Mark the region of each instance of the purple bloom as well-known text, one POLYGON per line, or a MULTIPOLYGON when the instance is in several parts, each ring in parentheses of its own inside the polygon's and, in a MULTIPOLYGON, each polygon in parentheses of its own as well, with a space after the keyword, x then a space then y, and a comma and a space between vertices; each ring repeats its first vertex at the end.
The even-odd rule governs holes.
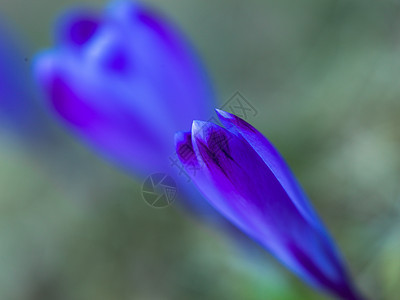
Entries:
POLYGON ((323 289, 342 299, 361 299, 353 288, 340 256, 326 230, 288 166, 275 148, 260 132, 241 119, 231 114, 217 110, 220 119, 226 129, 209 122, 194 121, 191 132, 176 134, 176 150, 183 164, 188 168, 196 167, 199 171, 192 178, 200 190, 217 210, 241 230, 258 242, 295 273, 314 287, 323 289))
POLYGON ((47 124, 41 111, 36 102, 35 91, 31 79, 28 59, 26 49, 22 47, 20 41, 12 29, 0 18, 0 118, 1 126, 7 128, 21 136, 26 140, 28 139, 37 141, 37 138, 46 136, 48 132, 47 124))
POLYGON ((188 127, 194 118, 205 118, 209 116, 214 98, 209 82, 198 59, 182 34, 171 24, 158 16, 141 4, 128 1, 118 1, 112 3, 102 16, 83 10, 72 11, 61 18, 59 29, 56 33, 56 47, 39 55, 36 62, 35 75, 55 111, 72 130, 106 156, 134 173, 146 176, 152 173, 171 169, 168 157, 174 153, 173 135, 177 131, 188 127))

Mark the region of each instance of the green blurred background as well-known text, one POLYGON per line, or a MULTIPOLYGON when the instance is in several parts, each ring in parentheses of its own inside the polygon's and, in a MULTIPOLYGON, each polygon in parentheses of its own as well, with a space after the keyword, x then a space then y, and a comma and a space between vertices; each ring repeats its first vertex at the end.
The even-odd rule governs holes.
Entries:
MULTIPOLYGON (((228 0, 204 1, 153 0, 148 2, 177 23, 190 38, 204 59, 215 85, 220 103, 224 103, 234 92, 240 91, 257 110, 259 115, 248 120, 269 138, 285 157, 302 184, 342 250, 358 286, 371 299, 398 299, 400 294, 400 39, 400 6, 397 1, 315 0, 292 1, 284 0, 228 0)), ((237 247, 225 235, 174 207, 159 210, 149 207, 142 199, 140 193, 141 184, 96 156, 56 124, 57 146, 50 153, 4 130, 0 130, 0 299, 283 299, 325 299, 301 282, 265 252, 237 247)), ((25 55, 30 61, 36 51, 50 46, 54 21, 64 9, 74 4, 87 4, 100 9, 107 1, 0 0, 0 11, 31 48, 25 55)))

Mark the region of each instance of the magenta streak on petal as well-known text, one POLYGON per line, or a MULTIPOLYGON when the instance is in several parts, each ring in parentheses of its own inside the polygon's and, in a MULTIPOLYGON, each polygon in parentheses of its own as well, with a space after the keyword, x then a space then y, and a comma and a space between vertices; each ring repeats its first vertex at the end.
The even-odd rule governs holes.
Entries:
POLYGON ((60 41, 60 44, 65 45, 63 44, 80 47, 88 43, 91 38, 95 35, 99 28, 101 23, 100 19, 95 15, 91 13, 87 12, 71 10, 71 11, 65 14, 59 21, 56 39, 60 41))
POLYGON ((175 136, 176 152, 181 161, 185 162, 184 163, 193 167, 199 167, 199 163, 197 159, 196 154, 193 149, 191 133, 189 132, 179 132, 175 134, 175 136))
POLYGON ((78 45, 82 45, 85 43, 93 36, 97 29, 99 25, 97 21, 91 20, 85 19, 87 20, 80 20, 73 24, 72 25, 70 29, 70 37, 71 41, 78 45))
POLYGON ((97 119, 98 115, 92 107, 88 105, 78 97, 78 96, 62 78, 61 76, 55 75, 50 84, 50 99, 52 102, 53 106, 58 113, 69 122, 74 125, 80 127, 85 127, 91 124, 93 119, 97 119))

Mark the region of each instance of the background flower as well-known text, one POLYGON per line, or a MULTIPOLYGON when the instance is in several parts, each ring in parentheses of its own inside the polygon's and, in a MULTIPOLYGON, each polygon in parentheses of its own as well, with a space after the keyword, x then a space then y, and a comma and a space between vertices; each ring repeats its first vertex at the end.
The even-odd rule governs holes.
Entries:
POLYGON ((209 82, 196 56, 184 37, 174 26, 155 14, 144 5, 137 2, 117 1, 111 3, 104 14, 97 15, 81 9, 62 16, 56 36, 56 47, 40 55, 36 62, 36 78, 44 90, 53 108, 72 129, 109 158, 132 172, 147 176, 155 172, 170 170, 168 157, 174 153, 173 136, 176 131, 184 128, 195 118, 208 117, 214 98, 209 82))

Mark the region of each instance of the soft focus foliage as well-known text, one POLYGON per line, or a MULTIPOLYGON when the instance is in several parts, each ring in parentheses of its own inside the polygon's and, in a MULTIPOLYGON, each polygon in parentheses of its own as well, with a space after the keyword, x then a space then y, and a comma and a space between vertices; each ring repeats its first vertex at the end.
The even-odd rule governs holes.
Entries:
MULTIPOLYGON (((316 0, 294 1, 229 0, 203 1, 152 0, 147 2, 152 3, 184 29, 201 53, 218 88, 221 104, 238 89, 259 112, 250 122, 278 147, 331 230, 349 264, 357 284, 370 299, 391 299, 399 295, 400 167, 400 86, 398 82, 400 66, 400 15, 397 1, 316 0)), ((60 133, 65 142, 57 161, 36 154, 0 133, 0 262, 0 299, 247 299, 322 299, 262 251, 242 254, 232 250, 221 235, 172 209, 154 210, 145 204, 140 195, 140 185, 95 157, 77 142, 60 133)), ((0 10, 23 35, 36 51, 51 44, 49 33, 56 17, 66 7, 80 1, 16 0, 0 2, 0 10)), ((100 8, 107 1, 86 1, 100 8)))

